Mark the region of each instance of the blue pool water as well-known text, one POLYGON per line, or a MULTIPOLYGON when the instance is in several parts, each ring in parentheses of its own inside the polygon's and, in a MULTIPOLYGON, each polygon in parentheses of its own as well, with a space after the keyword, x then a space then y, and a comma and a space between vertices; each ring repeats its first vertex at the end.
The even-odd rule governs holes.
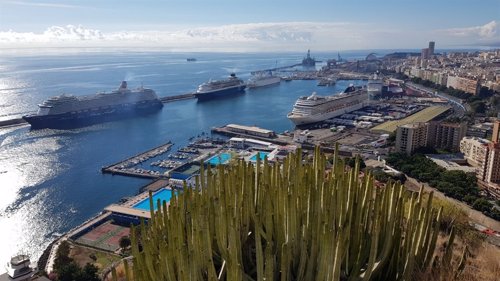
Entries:
POLYGON ((231 158, 231 154, 229 153, 221 153, 219 154, 214 156, 209 159, 208 162, 209 163, 212 165, 226 164, 229 160, 231 158))
POLYGON ((257 155, 259 155, 260 160, 264 161, 265 156, 266 158, 269 153, 267 152, 260 152, 257 154, 253 155, 250 159, 250 161, 255 162, 257 161, 257 155))
MULTIPOLYGON (((171 198, 172 194, 172 190, 163 188, 165 189, 163 189, 153 194, 154 209, 156 212, 157 208, 157 200, 160 199, 162 203, 164 201, 169 202, 171 198)), ((143 210, 149 211, 150 209, 150 204, 149 197, 134 205, 133 208, 143 210)))

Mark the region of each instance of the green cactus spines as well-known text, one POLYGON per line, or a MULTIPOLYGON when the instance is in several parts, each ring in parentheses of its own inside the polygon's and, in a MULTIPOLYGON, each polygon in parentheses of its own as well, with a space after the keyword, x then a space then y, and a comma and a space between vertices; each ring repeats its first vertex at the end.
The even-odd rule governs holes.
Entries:
POLYGON ((170 204, 161 204, 147 225, 143 223, 132 229, 133 280, 258 280, 411 280, 414 271, 425 269, 432 263, 441 212, 432 208, 432 193, 425 201, 422 189, 419 194, 411 194, 399 183, 392 182, 381 188, 375 186, 373 176, 369 173, 360 176, 359 161, 351 170, 339 159, 337 145, 333 158, 334 165, 330 171, 326 169, 327 158, 316 148, 312 161, 303 158, 300 149, 279 164, 258 158, 255 165, 238 160, 227 166, 207 167, 203 166, 193 188, 184 188, 182 192, 174 193, 170 204))

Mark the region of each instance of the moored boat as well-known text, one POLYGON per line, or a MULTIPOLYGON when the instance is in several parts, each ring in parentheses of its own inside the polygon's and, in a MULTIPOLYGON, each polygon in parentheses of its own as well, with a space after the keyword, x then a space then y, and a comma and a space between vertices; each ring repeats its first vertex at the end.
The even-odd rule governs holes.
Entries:
POLYGON ((52 97, 40 104, 37 114, 22 116, 30 124, 32 129, 50 128, 61 129, 65 129, 81 127, 103 122, 126 118, 157 111, 163 107, 163 103, 158 98, 155 92, 151 89, 141 88, 134 90, 127 89, 127 82, 123 81, 118 89, 108 93, 98 93, 93 95, 77 96, 66 94, 52 97))
POLYGON ((281 82, 281 78, 278 76, 273 75, 271 72, 266 72, 262 73, 259 73, 250 78, 247 82, 247 86, 249 89, 254 88, 269 86, 278 84, 281 82))
POLYGON ((244 93, 246 86, 243 80, 239 79, 233 72, 229 78, 221 80, 212 80, 208 82, 204 83, 199 86, 197 90, 194 94, 198 100, 207 100, 219 97, 244 93))
POLYGON ((298 99, 295 104, 292 111, 286 116, 297 126, 320 122, 343 114, 357 110, 365 106, 368 100, 367 92, 365 88, 361 87, 350 86, 343 92, 339 94, 328 96, 318 96, 314 91, 309 97, 303 96, 298 99))

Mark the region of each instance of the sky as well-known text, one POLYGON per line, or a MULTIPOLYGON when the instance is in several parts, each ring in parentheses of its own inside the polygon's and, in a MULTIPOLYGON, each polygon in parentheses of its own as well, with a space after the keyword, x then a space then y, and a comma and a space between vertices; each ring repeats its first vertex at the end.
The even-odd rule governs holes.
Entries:
POLYGON ((0 0, 0 48, 65 47, 121 47, 125 48, 144 47, 162 48, 166 50, 180 51, 301 51, 308 49, 323 51, 378 49, 418 49, 426 47, 428 41, 436 41, 436 49, 500 47, 500 0, 301 0, 162 0, 87 0, 83 1, 69 0, 0 0))

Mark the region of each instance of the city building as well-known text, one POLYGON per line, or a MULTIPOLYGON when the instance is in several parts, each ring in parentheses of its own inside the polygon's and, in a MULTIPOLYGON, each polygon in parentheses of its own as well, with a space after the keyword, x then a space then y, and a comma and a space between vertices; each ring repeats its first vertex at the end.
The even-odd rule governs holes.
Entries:
POLYGON ((464 137, 460 143, 460 152, 464 154, 464 158, 466 159, 468 164, 474 167, 478 168, 478 178, 484 178, 484 172, 486 163, 486 159, 488 154, 488 145, 490 142, 486 139, 474 137, 464 137))
POLYGON ((493 127, 492 138, 492 142, 496 143, 500 143, 500 120, 499 122, 498 120, 494 122, 493 127))
POLYGON ((421 59, 424 60, 429 59, 430 57, 429 53, 430 54, 429 48, 423 48, 421 51, 421 59))
POLYGON ((490 142, 488 145, 488 150, 489 150, 486 167, 484 181, 488 183, 500 183, 500 144, 495 142, 490 142))
POLYGON ((428 46, 429 52, 429 56, 432 57, 434 55, 435 43, 434 41, 430 41, 429 44, 429 48, 428 46))
POLYGON ((477 167, 477 172, 476 174, 479 186, 486 190, 489 194, 497 198, 500 198, 500 143, 498 142, 500 135, 500 121, 495 121, 492 140, 490 141, 483 139, 466 137, 461 141, 460 150, 464 155, 467 160, 467 162, 473 166, 477 167))
POLYGON ((467 131, 467 127, 466 123, 453 123, 434 121, 428 122, 428 127, 427 146, 441 149, 445 149, 450 151, 455 152, 459 151, 460 147, 460 142, 465 136, 467 131))
POLYGON ((407 154, 411 154, 417 149, 421 147, 425 147, 427 143, 427 127, 426 123, 415 123, 403 125, 398 127, 396 133, 396 152, 403 152, 407 154))
POLYGON ((445 149, 454 152, 458 152, 460 149, 460 142, 467 132, 467 127, 465 123, 452 123, 436 121, 431 121, 427 123, 416 123, 404 125, 397 128, 396 139, 396 150, 399 152, 403 152, 410 154, 420 147, 431 147, 439 149, 445 149))
POLYGON ((452 87, 455 89, 461 90, 468 93, 475 95, 480 92, 479 91, 479 82, 476 80, 457 76, 449 75, 448 75, 446 87, 452 87))

